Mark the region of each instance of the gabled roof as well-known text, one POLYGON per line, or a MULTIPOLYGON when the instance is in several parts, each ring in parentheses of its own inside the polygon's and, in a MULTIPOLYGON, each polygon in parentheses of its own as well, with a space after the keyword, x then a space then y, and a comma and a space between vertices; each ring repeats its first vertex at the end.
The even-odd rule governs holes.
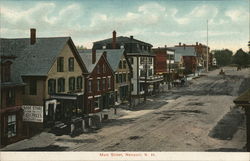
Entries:
POLYGON ((87 69, 88 72, 91 73, 97 64, 103 53, 104 52, 98 51, 96 51, 96 60, 94 64, 92 62, 92 50, 88 50, 89 49, 85 50, 78 50, 80 56, 87 69))
POLYGON ((4 56, 17 56, 13 63, 11 69, 11 75, 12 81, 17 82, 22 82, 21 76, 46 76, 55 61, 57 57, 61 52, 65 45, 69 42, 73 43, 70 37, 51 37, 49 38, 36 38, 36 43, 32 45, 30 43, 30 38, 10 39, 1 38, 0 41, 1 46, 0 49, 0 53, 1 57, 4 56))
POLYGON ((178 62, 181 60, 181 56, 197 56, 196 54, 195 47, 191 46, 182 47, 184 46, 179 47, 175 46, 177 47, 171 47, 169 48, 175 50, 175 61, 178 62))
MULTIPOLYGON (((147 43, 133 38, 121 36, 117 36, 119 37, 116 37, 116 43, 139 43, 146 44, 152 47, 152 44, 147 43)), ((97 43, 107 44, 112 42, 114 40, 111 38, 107 39, 106 39, 99 41, 94 42, 94 44, 97 43)))
POLYGON ((101 50, 97 50, 96 52, 106 52, 108 63, 109 63, 111 67, 114 72, 116 71, 119 65, 119 63, 121 59, 124 54, 125 49, 105 49, 101 50))

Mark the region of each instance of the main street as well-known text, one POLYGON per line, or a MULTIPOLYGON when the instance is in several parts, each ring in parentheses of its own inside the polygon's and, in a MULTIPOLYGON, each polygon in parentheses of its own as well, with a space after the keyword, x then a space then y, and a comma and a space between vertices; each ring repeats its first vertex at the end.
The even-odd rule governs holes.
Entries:
POLYGON ((236 68, 226 67, 224 69, 226 76, 219 75, 219 69, 203 74, 200 78, 192 79, 187 87, 177 87, 152 97, 148 98, 146 104, 142 104, 134 110, 127 110, 120 108, 118 110, 118 116, 114 116, 103 123, 103 127, 95 132, 82 134, 73 138, 67 135, 59 136, 50 133, 44 132, 32 138, 7 146, 2 150, 55 150, 78 151, 244 151, 244 147, 246 143, 246 139, 243 110, 235 107, 233 100, 241 93, 248 88, 250 88, 250 69, 244 69, 236 72, 236 68))

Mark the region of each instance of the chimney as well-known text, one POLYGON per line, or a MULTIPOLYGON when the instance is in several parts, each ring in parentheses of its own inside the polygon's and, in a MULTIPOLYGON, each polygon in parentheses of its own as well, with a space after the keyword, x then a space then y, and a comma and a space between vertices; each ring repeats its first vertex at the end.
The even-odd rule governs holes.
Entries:
POLYGON ((179 42, 179 46, 181 46, 181 42, 179 42))
POLYGON ((133 39, 133 36, 130 36, 130 39, 133 39))
POLYGON ((96 51, 94 50, 92 50, 92 64, 95 64, 96 60, 96 51))
POLYGON ((112 47, 114 50, 116 47, 116 31, 114 29, 113 34, 112 47))
POLYGON ((196 46, 198 46, 198 42, 196 42, 196 46))
POLYGON ((167 45, 165 45, 165 48, 167 48, 167 45))
POLYGON ((35 28, 31 28, 30 31, 30 44, 32 45, 36 43, 36 29, 35 28))

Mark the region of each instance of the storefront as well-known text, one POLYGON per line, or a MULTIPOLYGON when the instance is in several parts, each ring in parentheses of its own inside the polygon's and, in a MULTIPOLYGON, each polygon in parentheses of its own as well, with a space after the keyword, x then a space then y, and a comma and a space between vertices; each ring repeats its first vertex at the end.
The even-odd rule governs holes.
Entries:
POLYGON ((22 119, 23 111, 21 107, 22 106, 14 106, 16 107, 11 107, 5 108, 0 110, 1 126, 1 142, 0 147, 16 142, 23 139, 23 123, 22 119))
POLYGON ((60 122, 67 123, 71 121, 73 117, 82 117, 84 112, 83 103, 83 93, 77 93, 73 94, 61 94, 51 95, 51 98, 46 100, 45 102, 44 115, 44 123, 46 127, 50 127, 54 126, 56 122, 60 122))

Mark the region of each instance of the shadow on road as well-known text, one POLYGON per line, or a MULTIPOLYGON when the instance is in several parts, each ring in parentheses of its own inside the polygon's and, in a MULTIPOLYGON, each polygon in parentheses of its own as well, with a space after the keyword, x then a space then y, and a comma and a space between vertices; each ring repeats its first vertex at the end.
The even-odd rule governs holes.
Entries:
POLYGON ((50 146, 40 147, 34 147, 18 150, 14 150, 17 151, 64 151, 69 147, 54 145, 48 145, 50 146))
POLYGON ((238 109, 234 108, 223 117, 211 131, 210 130, 209 136, 215 138, 222 140, 230 140, 232 139, 234 134, 237 132, 238 128, 242 123, 244 119, 244 113, 238 109))

